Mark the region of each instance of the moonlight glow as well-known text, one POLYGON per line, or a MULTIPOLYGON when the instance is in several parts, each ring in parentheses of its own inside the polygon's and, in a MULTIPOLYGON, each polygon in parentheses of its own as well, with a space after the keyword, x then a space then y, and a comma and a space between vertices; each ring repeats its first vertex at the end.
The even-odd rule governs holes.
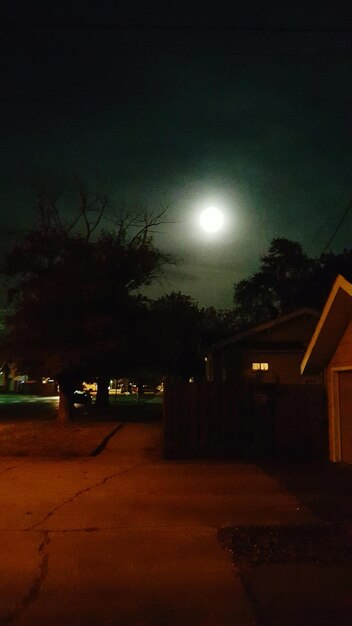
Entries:
POLYGON ((203 229, 204 230, 209 233, 214 233, 218 231, 223 225, 224 219, 222 212, 218 208, 214 207, 209 207, 203 211, 200 216, 200 224, 203 229))

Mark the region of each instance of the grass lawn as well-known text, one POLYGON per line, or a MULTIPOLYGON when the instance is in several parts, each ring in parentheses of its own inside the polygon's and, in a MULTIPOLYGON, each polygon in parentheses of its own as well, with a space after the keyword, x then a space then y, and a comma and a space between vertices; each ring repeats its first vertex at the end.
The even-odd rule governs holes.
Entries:
POLYGON ((74 421, 63 427, 56 422, 58 405, 58 397, 27 396, 20 394, 0 394, 0 457, 11 456, 19 456, 57 458, 83 457, 92 455, 121 422, 138 421, 161 421, 162 409, 162 396, 146 394, 138 404, 136 396, 124 396, 110 397, 110 407, 104 410, 96 407, 95 403, 87 407, 81 406, 74 408, 74 421))
POLYGON ((13 456, 19 456, 61 458, 83 457, 92 455, 119 425, 115 423, 105 424, 94 423, 86 424, 73 423, 63 427, 54 422, 28 421, 15 424, 0 424, 0 457, 13 456))
POLYGON ((116 404, 122 406, 132 406, 156 404, 161 405, 163 402, 163 394, 159 393, 146 393, 141 396, 139 400, 137 394, 130 395, 110 393, 109 397, 110 405, 113 406, 116 404))

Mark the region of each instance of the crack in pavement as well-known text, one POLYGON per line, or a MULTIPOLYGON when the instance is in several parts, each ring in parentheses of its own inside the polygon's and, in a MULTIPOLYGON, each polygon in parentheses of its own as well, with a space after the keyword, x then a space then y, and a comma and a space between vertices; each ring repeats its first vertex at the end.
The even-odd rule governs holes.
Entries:
POLYGON ((32 525, 24 529, 25 532, 32 531, 45 522, 51 517, 59 510, 67 504, 71 503, 80 496, 101 486, 110 480, 117 477, 127 473, 147 463, 144 461, 139 463, 120 472, 115 473, 106 477, 98 482, 90 486, 80 490, 72 496, 68 498, 52 509, 39 521, 32 525))
MULTIPOLYGON (((188 531, 191 529, 208 529, 211 531, 217 532, 219 528, 218 524, 203 524, 200 522, 195 523, 170 523, 150 524, 140 523, 133 526, 134 530, 147 530, 154 531, 163 530, 172 532, 175 530, 184 529, 188 531)), ((88 527, 77 528, 73 527, 66 528, 46 529, 42 528, 40 532, 47 532, 53 535, 58 535, 67 533, 95 533, 114 532, 118 530, 128 530, 131 528, 130 524, 118 524, 110 526, 88 527)), ((0 528, 0 533, 14 533, 29 532, 28 529, 18 529, 0 528)))
POLYGON ((47 550, 47 548, 50 542, 49 531, 41 531, 43 538, 38 548, 39 560, 39 572, 35 579, 33 580, 24 594, 20 603, 13 611, 11 615, 0 621, 1 626, 4 626, 13 623, 13 621, 19 617, 23 611, 39 597, 42 586, 48 574, 48 562, 49 556, 47 550))
POLYGON ((12 466, 6 468, 2 470, 0 470, 0 475, 5 473, 11 470, 16 469, 16 468, 21 466, 22 464, 23 466, 23 463, 19 463, 19 464, 12 466))
POLYGON ((103 439, 100 443, 91 454, 90 456, 95 457, 102 453, 105 449, 107 445, 110 440, 116 433, 116 432, 122 428, 124 424, 120 423, 105 437, 103 439))

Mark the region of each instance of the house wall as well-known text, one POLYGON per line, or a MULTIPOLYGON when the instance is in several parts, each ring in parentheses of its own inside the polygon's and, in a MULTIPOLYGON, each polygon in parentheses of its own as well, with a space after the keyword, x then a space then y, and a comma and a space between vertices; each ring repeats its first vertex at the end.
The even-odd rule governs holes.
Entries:
POLYGON ((243 378, 256 380, 256 382, 290 384, 304 384, 309 383, 322 384, 322 376, 302 376, 300 373, 300 365, 303 354, 302 350, 288 351, 261 350, 247 349, 240 349, 230 346, 225 349, 220 350, 213 353, 212 358, 211 376, 207 380, 220 381, 235 381, 243 378), (269 367, 268 371, 252 371, 252 362, 268 363, 269 367))
POLYGON ((341 461, 341 438, 340 431, 339 408, 338 377, 338 372, 342 370, 352 370, 352 320, 348 325, 335 351, 326 371, 326 382, 328 398, 329 434, 329 439, 330 461, 341 461))
POLYGON ((241 375, 241 371, 242 367, 241 362, 241 351, 236 350, 232 347, 227 347, 221 350, 215 350, 209 355, 208 360, 209 365, 208 370, 208 381, 217 381, 238 380, 241 375))
POLYGON ((329 368, 333 368, 347 366, 352 366, 352 320, 348 325, 344 334, 339 344, 338 345, 329 365, 329 368))
POLYGON ((208 356, 206 372, 208 381, 230 381, 239 380, 244 377, 270 383, 297 384, 315 383, 322 384, 324 376, 300 376, 300 364, 307 345, 314 331, 319 317, 307 312, 296 317, 289 318, 284 321, 280 320, 261 329, 239 337, 232 342, 228 340, 213 348, 208 356), (252 369, 252 362, 269 362, 269 370, 255 373, 252 369))
POLYGON ((278 352, 272 351, 251 351, 243 352, 242 363, 242 373, 247 378, 252 378, 261 382, 269 383, 292 384, 321 383, 322 379, 321 376, 302 376, 300 372, 300 364, 303 356, 303 352, 299 350, 295 351, 278 352), (268 363, 269 369, 266 371, 252 371, 252 362, 268 363))

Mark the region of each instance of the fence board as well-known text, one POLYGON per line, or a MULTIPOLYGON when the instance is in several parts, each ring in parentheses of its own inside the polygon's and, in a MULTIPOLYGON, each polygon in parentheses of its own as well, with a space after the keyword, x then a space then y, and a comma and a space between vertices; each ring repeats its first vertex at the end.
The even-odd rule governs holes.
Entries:
POLYGON ((290 385, 261 385, 244 382, 230 383, 204 381, 192 383, 173 382, 165 385, 164 404, 164 453, 166 458, 190 458, 213 457, 217 458, 272 457, 314 457, 327 458, 328 450, 328 428, 326 408, 325 392, 320 386, 290 385))

